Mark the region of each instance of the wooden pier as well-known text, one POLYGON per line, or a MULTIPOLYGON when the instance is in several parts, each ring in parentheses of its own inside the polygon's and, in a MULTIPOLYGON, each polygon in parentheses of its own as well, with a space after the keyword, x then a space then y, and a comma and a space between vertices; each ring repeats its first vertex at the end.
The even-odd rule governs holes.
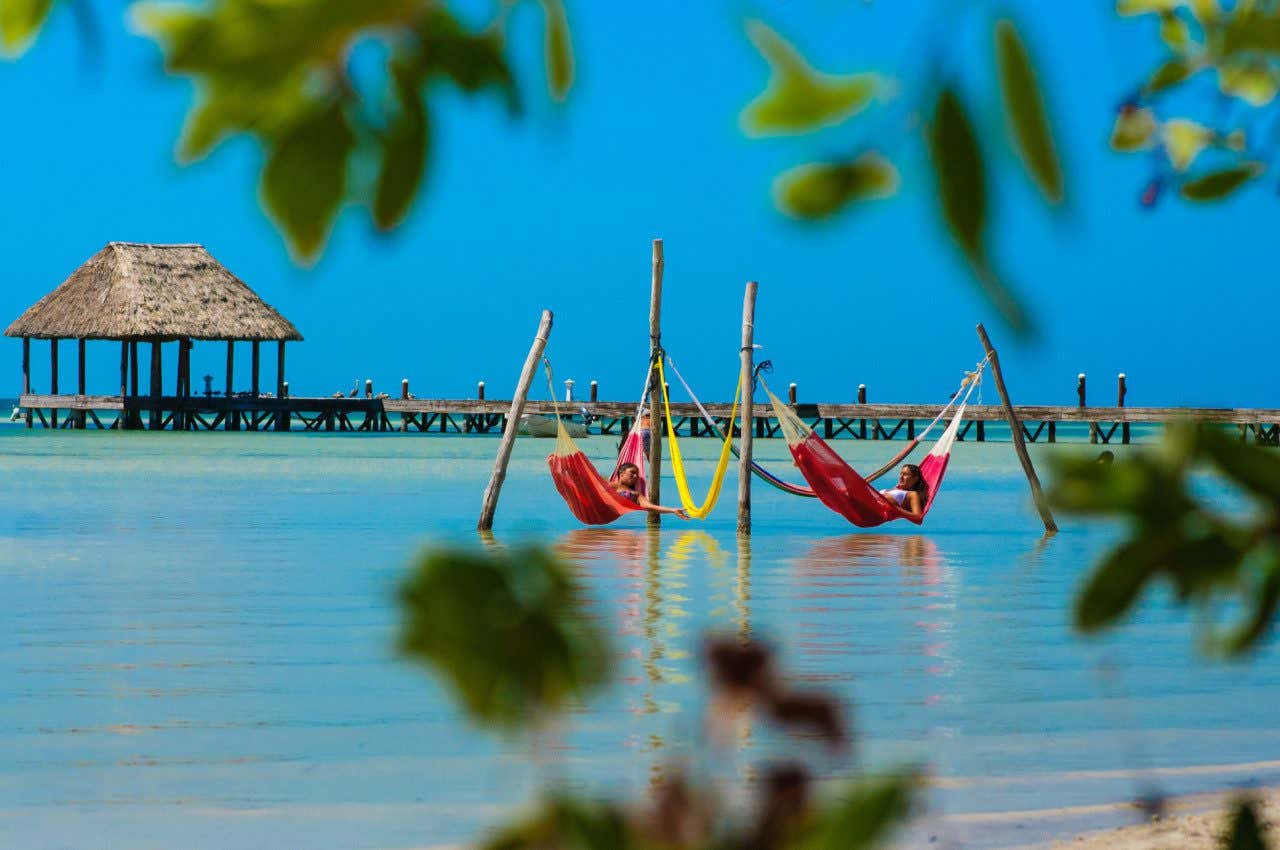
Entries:
MULTIPOLYGON (((499 434, 504 427, 511 400, 386 398, 163 396, 21 395, 19 405, 31 414, 28 427, 109 429, 335 431, 499 434)), ((1058 426, 1065 423, 1087 426, 1089 443, 1129 443, 1129 424, 1160 425, 1186 419, 1236 427, 1242 440, 1280 446, 1280 409, 1043 406, 1014 406, 1027 442, 1059 442, 1058 426)), ((942 411, 942 405, 795 403, 792 408, 824 439, 885 440, 914 439, 919 431, 942 411)), ((592 415, 591 434, 622 435, 631 427, 636 408, 633 402, 572 402, 572 408, 583 407, 592 415)), ((959 439, 987 441, 989 423, 1005 424, 1004 414, 999 405, 970 405, 966 410, 959 439)), ((672 403, 673 428, 679 436, 704 437, 716 435, 692 404, 672 403)), ((781 437, 780 429, 768 405, 755 404, 753 412, 755 438, 781 437)), ((721 430, 730 427, 728 402, 705 405, 721 430)), ((529 401, 524 408, 527 414, 552 414, 550 402, 529 401)))

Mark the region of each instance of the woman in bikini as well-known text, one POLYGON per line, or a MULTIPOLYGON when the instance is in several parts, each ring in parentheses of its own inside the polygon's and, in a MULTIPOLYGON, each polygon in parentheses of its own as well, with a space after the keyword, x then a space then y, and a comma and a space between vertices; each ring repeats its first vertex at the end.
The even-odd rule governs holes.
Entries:
POLYGON ((645 493, 639 490, 640 475, 638 466, 633 463, 623 463, 618 469, 616 481, 610 482, 612 487, 619 496, 638 505, 641 509, 656 513, 672 514, 682 519, 688 519, 687 514, 681 509, 662 506, 650 502, 645 493))
POLYGON ((897 485, 893 488, 880 491, 882 495, 892 502, 905 514, 912 517, 918 517, 922 515, 928 496, 928 488, 921 474, 920 467, 914 464, 905 464, 901 469, 897 485))

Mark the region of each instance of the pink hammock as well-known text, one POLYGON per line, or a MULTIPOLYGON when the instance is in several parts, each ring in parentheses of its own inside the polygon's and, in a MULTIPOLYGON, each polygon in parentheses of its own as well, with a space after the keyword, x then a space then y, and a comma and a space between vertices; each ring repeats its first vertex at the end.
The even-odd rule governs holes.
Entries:
POLYGON ((927 497, 920 516, 912 516, 901 510, 895 502, 882 494, 846 462, 786 405, 765 387, 776 416, 782 428, 795 464, 820 501, 858 527, 874 527, 895 519, 904 519, 919 526, 930 509, 941 486, 969 395, 973 388, 972 384, 956 410, 951 421, 932 449, 920 464, 921 475, 927 487, 927 497))

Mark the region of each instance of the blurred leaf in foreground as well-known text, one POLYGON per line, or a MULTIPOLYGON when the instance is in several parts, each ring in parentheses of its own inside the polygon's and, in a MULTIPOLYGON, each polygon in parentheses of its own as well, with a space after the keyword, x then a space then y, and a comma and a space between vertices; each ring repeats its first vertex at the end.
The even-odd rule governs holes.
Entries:
POLYGON ((1207 426, 1184 423, 1170 427, 1164 443, 1157 450, 1139 449, 1130 457, 1105 466, 1089 458, 1057 459, 1057 479, 1049 496, 1060 508, 1077 513, 1126 519, 1129 533, 1096 563, 1075 601, 1076 627, 1088 633, 1113 626, 1131 610, 1148 586, 1160 580, 1168 581, 1181 604, 1193 604, 1210 614, 1223 594, 1236 598, 1239 612, 1232 628, 1219 632, 1207 632, 1209 650, 1235 655, 1255 649, 1267 635, 1280 605, 1280 460, 1273 449, 1242 444, 1207 426), (1188 480, 1197 465, 1211 464, 1227 481, 1254 498, 1256 510, 1223 514, 1197 497, 1188 480))
POLYGON ((972 272, 985 294, 1011 328, 1022 335, 1031 332, 1030 321, 1018 300, 995 273, 987 253, 988 193, 985 165, 972 121, 955 91, 946 87, 939 96, 932 118, 926 129, 926 140, 937 181, 938 199, 945 224, 969 262, 972 272))
POLYGON ((54 0, 0 0, 0 53, 9 56, 19 56, 27 50, 45 22, 54 4, 54 0))
POLYGON ((586 617, 579 590, 567 566, 543 549, 512 551, 436 550, 421 556, 399 594, 404 614, 399 644, 402 654, 431 667, 449 683, 474 721, 508 731, 530 726, 550 713, 584 700, 609 678, 612 656, 607 635, 586 617))
POLYGON ((1016 149, 1030 174, 1046 200, 1053 204, 1061 202, 1064 195, 1063 176, 1037 76, 1026 48, 1013 23, 1006 20, 996 25, 997 58, 1006 120, 1016 149))
POLYGON ((1214 201, 1222 199, 1232 194, 1266 169, 1262 164, 1253 162, 1209 173, 1183 184, 1180 191, 1184 198, 1194 201, 1214 201))
POLYGON ((551 95, 557 101, 564 101, 572 85, 574 74, 574 60, 566 13, 561 0, 542 0, 546 21, 544 54, 546 58, 548 84, 551 95))
POLYGON ((888 198, 896 194, 900 181, 898 173, 891 162, 875 152, 869 152, 850 162, 836 163, 815 163, 799 166, 784 173, 777 178, 774 189, 777 204, 785 212, 797 218, 812 219, 827 218, 849 205, 859 201, 888 198))
POLYGON ((880 78, 873 74, 832 75, 819 72, 810 66, 792 45, 763 23, 751 20, 748 25, 749 37, 770 65, 772 75, 766 90, 745 107, 741 117, 742 127, 750 135, 801 133, 842 122, 866 108, 881 86, 880 78))
POLYGON ((1225 850, 1267 850, 1268 844, 1264 838, 1262 824, 1257 811, 1258 802, 1251 799, 1244 799, 1237 803, 1227 832, 1223 837, 1221 845, 1225 850))

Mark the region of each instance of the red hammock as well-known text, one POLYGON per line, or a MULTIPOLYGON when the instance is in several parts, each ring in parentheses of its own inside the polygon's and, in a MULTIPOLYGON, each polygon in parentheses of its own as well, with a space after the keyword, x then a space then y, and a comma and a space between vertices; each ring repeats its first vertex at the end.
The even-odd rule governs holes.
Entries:
POLYGON ((933 448, 920 464, 921 476, 927 487, 927 497, 920 516, 909 515, 847 464, 842 458, 787 406, 765 387, 776 416, 785 434, 794 462, 820 501, 858 527, 873 527, 897 519, 905 519, 917 525, 921 525, 940 489, 969 395, 977 382, 973 381, 947 427, 933 448))
MULTIPOLYGON (((604 525, 612 522, 624 514, 641 509, 637 503, 618 495, 574 442, 557 416, 557 441, 555 450, 547 459, 554 483, 573 515, 581 522, 591 525, 604 525)), ((641 471, 641 478, 637 485, 637 491, 644 492, 646 485, 642 475, 646 464, 641 433, 638 427, 633 427, 625 439, 612 476, 616 477, 618 468, 624 463, 634 463, 641 471)))

